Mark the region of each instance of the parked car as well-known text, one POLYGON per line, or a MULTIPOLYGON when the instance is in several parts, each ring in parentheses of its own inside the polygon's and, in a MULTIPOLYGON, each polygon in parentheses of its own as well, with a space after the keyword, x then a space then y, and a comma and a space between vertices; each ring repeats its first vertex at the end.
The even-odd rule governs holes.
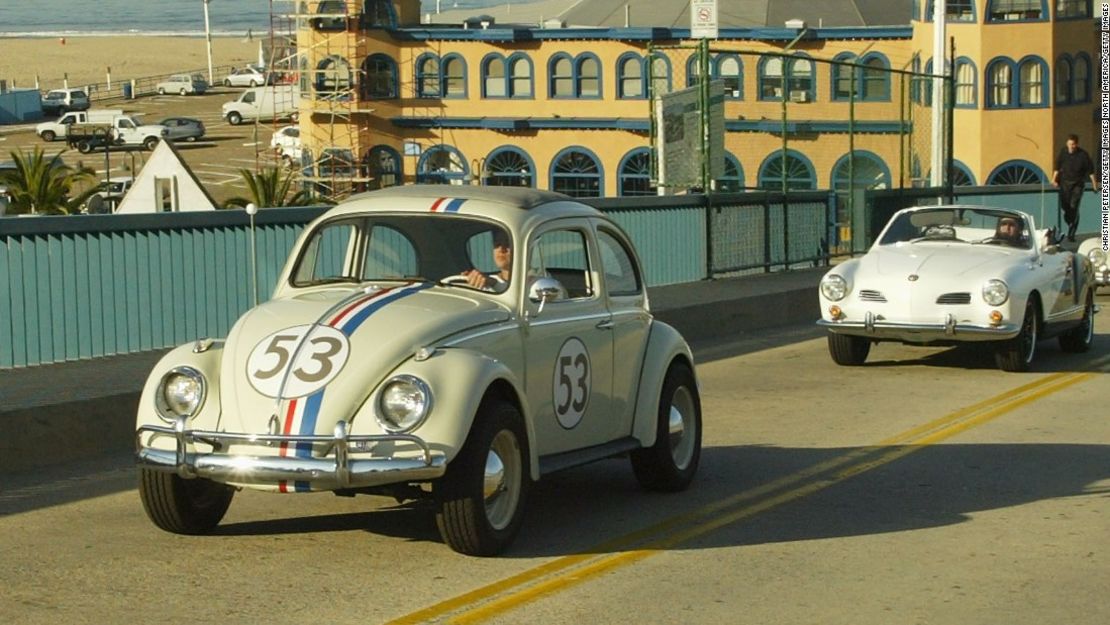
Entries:
POLYGON ((1102 241, 1100 236, 1095 236, 1082 241, 1078 249, 1079 254, 1089 259, 1092 264, 1095 278, 1096 287, 1102 287, 1110 285, 1110 255, 1102 246, 1102 241))
POLYGON ((176 141, 179 140, 184 140, 192 142, 204 136, 206 130, 202 121, 193 118, 181 117, 171 117, 160 120, 159 124, 166 127, 169 131, 165 138, 176 141))
POLYGON ((176 93, 183 96, 192 94, 197 95, 204 94, 208 87, 207 81, 199 74, 175 74, 165 80, 158 83, 155 88, 159 94, 176 93))
POLYGON ((60 115, 70 111, 83 111, 89 109, 90 103, 88 95, 83 89, 77 88, 52 89, 42 98, 41 106, 44 113, 60 115))
POLYGON ((290 125, 281 128, 274 132, 271 139, 271 147, 274 151, 282 160, 288 164, 300 164, 302 151, 299 127, 294 125, 290 125))
POLYGON ((83 209, 86 214, 113 214, 124 196, 133 185, 134 181, 134 176, 116 176, 101 185, 101 190, 92 195, 86 202, 83 209))
POLYGON ((223 84, 227 87, 255 87, 270 84, 268 74, 254 67, 248 67, 233 69, 225 78, 223 84))
POLYGON ((862 365, 873 343, 888 341, 927 345, 949 345, 978 342, 994 350, 998 367, 1006 371, 1025 371, 1032 365, 1038 341, 1057 335, 1064 351, 1087 352, 1093 338, 1094 280, 1090 259, 1058 247, 1053 230, 1037 230, 1032 216, 1015 210, 977 206, 931 206, 901 210, 890 221, 866 255, 837 265, 823 277, 818 291, 822 317, 818 324, 828 329, 828 347, 833 360, 840 365, 862 365))
POLYGON ((433 501, 440 535, 451 548, 467 554, 491 555, 506 547, 517 532, 531 483, 555 471, 629 453, 635 477, 649 490, 679 491, 691 484, 700 460, 702 421, 695 369, 689 347, 675 329, 651 317, 639 262, 627 235, 607 215, 561 194, 527 189, 416 185, 370 192, 350 198, 310 224, 295 245, 270 300, 241 316, 224 340, 199 340, 170 351, 153 369, 139 401, 136 436, 140 497, 153 524, 172 533, 207 533, 221 521, 237 488, 282 492, 332 491, 344 495, 367 493, 433 501))

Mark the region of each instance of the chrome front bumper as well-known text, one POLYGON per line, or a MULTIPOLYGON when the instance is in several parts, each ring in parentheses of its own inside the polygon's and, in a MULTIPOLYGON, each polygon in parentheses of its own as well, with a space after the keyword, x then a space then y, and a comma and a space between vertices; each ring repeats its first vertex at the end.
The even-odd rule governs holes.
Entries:
POLYGON ((1012 323, 993 325, 958 323, 953 315, 947 315, 943 321, 938 323, 911 323, 885 320, 868 311, 863 321, 849 320, 834 321, 822 319, 816 323, 832 332, 873 338, 877 340, 896 340, 908 342, 959 341, 997 341, 1011 339, 1019 333, 1021 325, 1012 323))
POLYGON ((346 422, 341 421, 336 425, 333 436, 307 435, 262 435, 192 430, 186 429, 186 418, 180 418, 171 426, 146 425, 139 427, 136 433, 136 452, 138 465, 150 469, 176 473, 183 478, 204 478, 223 483, 251 486, 273 486, 281 482, 308 482, 313 490, 331 490, 430 480, 443 476, 446 466, 446 456, 441 452, 433 452, 421 438, 410 435, 348 435, 346 422), (307 458, 295 456, 256 456, 219 453, 230 444, 255 444, 272 447, 285 443, 331 443, 329 456, 307 458), (351 444, 398 443, 414 444, 423 452, 417 457, 403 457, 351 458, 351 444), (145 434, 175 438, 175 451, 142 446, 145 434), (213 446, 213 452, 198 452, 192 449, 198 443, 213 446))

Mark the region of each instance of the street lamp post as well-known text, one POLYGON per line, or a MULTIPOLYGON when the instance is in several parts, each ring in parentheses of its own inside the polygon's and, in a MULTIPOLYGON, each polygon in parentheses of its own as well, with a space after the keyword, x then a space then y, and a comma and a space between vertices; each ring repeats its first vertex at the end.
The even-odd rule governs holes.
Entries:
POLYGON ((207 50, 208 76, 210 85, 214 84, 214 80, 212 58, 212 42, 209 15, 209 6, 210 0, 203 0, 205 27, 207 50))

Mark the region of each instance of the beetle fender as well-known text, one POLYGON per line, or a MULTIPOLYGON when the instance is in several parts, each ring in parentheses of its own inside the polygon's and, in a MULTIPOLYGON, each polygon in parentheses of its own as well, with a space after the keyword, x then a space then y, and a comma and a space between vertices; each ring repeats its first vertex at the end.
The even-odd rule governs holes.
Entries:
MULTIPOLYGON (((533 422, 526 402, 519 400, 524 397, 519 379, 503 362, 469 349, 451 348, 438 350, 426 361, 408 360, 383 379, 383 383, 397 375, 407 374, 420 378, 430 387, 432 395, 432 409, 425 422, 410 433, 426 441, 431 449, 443 452, 450 463, 465 442, 483 400, 495 384, 508 383, 516 397, 511 400, 520 408, 529 445, 532 479, 538 479, 539 469, 533 422)), ((380 388, 373 391, 352 421, 351 434, 382 434, 382 430, 373 413, 380 388)))
MULTIPOLYGON (((167 426, 167 422, 160 418, 155 407, 155 396, 164 375, 176 367, 185 366, 192 367, 204 376, 206 384, 205 400, 198 414, 189 421, 189 427, 195 429, 216 430, 221 416, 220 364, 223 353, 224 341, 214 341, 206 351, 198 353, 194 352, 195 343, 191 342, 177 347, 164 355, 153 369, 145 384, 139 401, 136 419, 136 429, 143 425, 167 426)), ((162 442, 172 448, 172 441, 163 437, 162 442)))
POLYGON ((653 320, 643 362, 637 394, 632 436, 638 440, 642 446, 649 447, 655 443, 657 428, 657 419, 660 395, 665 377, 670 366, 677 359, 684 359, 694 371, 692 354, 689 347, 678 331, 669 325, 658 320, 653 320))

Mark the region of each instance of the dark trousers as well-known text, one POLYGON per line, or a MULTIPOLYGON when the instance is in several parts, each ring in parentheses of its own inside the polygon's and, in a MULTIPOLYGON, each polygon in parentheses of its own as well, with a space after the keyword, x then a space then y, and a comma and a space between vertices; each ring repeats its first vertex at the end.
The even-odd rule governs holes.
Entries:
POLYGON ((1079 208, 1085 185, 1084 181, 1073 182, 1061 181, 1059 188, 1059 196, 1060 206, 1063 212, 1064 219, 1068 226, 1068 234, 1073 237, 1078 226, 1079 214, 1079 208))

